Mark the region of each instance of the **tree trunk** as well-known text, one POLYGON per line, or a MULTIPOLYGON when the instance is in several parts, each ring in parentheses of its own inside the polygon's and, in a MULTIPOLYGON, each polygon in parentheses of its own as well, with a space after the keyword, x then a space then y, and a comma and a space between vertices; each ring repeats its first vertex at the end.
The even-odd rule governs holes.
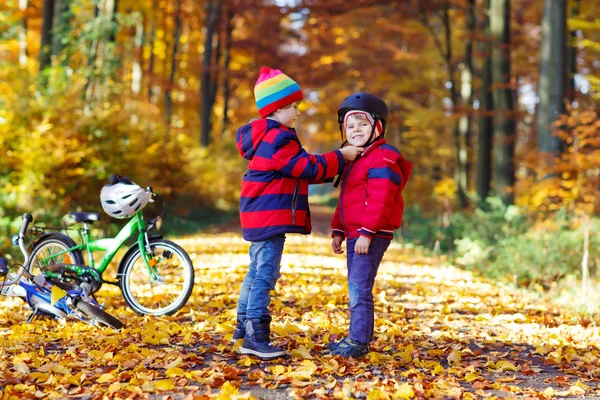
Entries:
POLYGON ((39 71, 42 72, 51 65, 51 54, 52 32, 52 25, 54 17, 54 0, 43 0, 41 38, 41 46, 39 56, 39 71))
POLYGON ((51 56, 59 57, 61 65, 66 65, 68 61, 68 57, 65 55, 61 55, 61 53, 64 49, 65 45, 62 40, 70 30, 69 25, 71 18, 71 0, 54 0, 54 9, 52 25, 52 35, 51 56))
POLYGON ((165 114, 167 129, 167 136, 170 132, 173 108, 172 91, 175 84, 175 77, 177 65, 178 47, 180 38, 181 22, 180 11, 181 13, 181 0, 177 0, 175 12, 175 23, 173 35, 173 49, 171 57, 171 61, 169 78, 166 90, 165 91, 165 114))
POLYGON ((223 100, 223 108, 222 131, 224 136, 228 126, 228 102, 230 94, 229 75, 229 68, 231 56, 232 41, 233 23, 234 14, 233 7, 231 6, 227 9, 226 19, 225 36, 224 40, 226 40, 224 54, 223 78, 222 82, 223 100))
POLYGON ((157 0, 152 0, 152 15, 150 27, 149 32, 149 42, 150 54, 149 58, 147 74, 148 78, 148 83, 147 98, 149 103, 152 103, 154 66, 155 57, 154 56, 154 47, 156 36, 156 25, 158 9, 157 0))
POLYGON ((482 51, 484 55, 484 63, 482 71, 482 82, 479 112, 478 149, 477 174, 477 190, 480 207, 485 207, 485 202, 490 193, 492 176, 493 121, 492 116, 494 110, 491 86, 492 82, 491 55, 492 49, 490 41, 490 31, 489 20, 490 0, 487 0, 485 16, 485 41, 482 46, 482 51))
MULTIPOLYGON (((453 129, 455 148, 456 165, 455 170, 455 179, 457 186, 457 190, 459 205, 462 209, 468 207, 466 168, 467 154, 462 141, 459 123, 461 121, 457 121, 453 129)), ((450 97, 452 102, 453 112, 455 112, 459 101, 459 95, 457 89, 457 83, 455 77, 455 66, 453 60, 451 26, 449 12, 449 4, 446 2, 443 13, 443 20, 446 52, 445 53, 445 60, 447 65, 450 85, 450 97)))
MULTIPOLYGON (((575 83, 575 76, 577 73, 577 47, 578 39, 576 30, 571 30, 569 33, 570 38, 568 46, 568 69, 567 92, 567 96, 570 105, 575 99, 576 94, 575 83)), ((580 0, 570 0, 570 6, 571 4, 570 15, 571 19, 574 19, 578 17, 580 12, 580 0)))
POLYGON ((213 39, 219 17, 221 6, 221 0, 214 2, 209 0, 206 4, 206 33, 204 49, 204 55, 203 66, 201 76, 201 111, 201 144, 204 148, 210 144, 210 134, 212 129, 211 122, 213 103, 211 103, 212 92, 211 77, 213 53, 213 39))
POLYGON ((96 31, 90 47, 88 58, 88 79, 84 89, 86 104, 86 109, 89 110, 94 99, 106 97, 107 88, 103 78, 112 72, 103 70, 107 64, 106 60, 112 56, 110 49, 113 47, 114 29, 115 18, 117 4, 117 0, 104 0, 101 8, 95 7, 95 25, 96 31))
POLYGON ((19 50, 19 63, 22 67, 26 67, 28 55, 27 46, 27 20, 26 11, 28 7, 28 0, 19 0, 19 8, 23 14, 22 19, 22 23, 18 30, 19 50))
POLYGON ((515 128, 513 102, 513 92, 511 88, 510 34, 510 0, 491 0, 490 13, 490 30, 494 41, 492 55, 493 104, 495 109, 494 120, 494 190, 502 199, 505 204, 513 204, 514 200, 513 192, 515 180, 514 150, 516 133, 515 128))
POLYGON ((134 47, 132 59, 132 75, 131 88, 132 92, 136 97, 141 93, 143 81, 143 52, 145 33, 145 19, 143 14, 139 14, 139 18, 136 22, 135 27, 134 47))
POLYGON ((539 70, 539 102, 536 121, 538 138, 538 148, 541 152, 558 155, 560 151, 560 142, 558 137, 553 135, 553 122, 557 120, 559 114, 564 114, 568 75, 567 67, 566 22, 566 2, 562 0, 545 0, 542 22, 542 34, 539 70))
POLYGON ((472 136, 473 74, 473 38, 476 33, 476 20, 475 16, 476 0, 468 0, 466 20, 466 27, 467 35, 465 47, 465 57, 464 66, 461 73, 461 93, 463 113, 459 121, 459 125, 462 151, 462 164, 465 168, 464 175, 464 184, 465 192, 468 192, 472 176, 472 136))

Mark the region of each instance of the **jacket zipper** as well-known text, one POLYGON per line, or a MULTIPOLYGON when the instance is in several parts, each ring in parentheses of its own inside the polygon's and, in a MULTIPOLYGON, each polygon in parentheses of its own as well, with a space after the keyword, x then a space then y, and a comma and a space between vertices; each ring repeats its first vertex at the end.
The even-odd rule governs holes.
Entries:
POLYGON ((353 161, 343 175, 342 181, 340 203, 340 217, 342 225, 343 226, 346 237, 350 236, 349 235, 348 228, 347 230, 346 225, 344 221, 343 205, 344 195, 344 189, 347 179, 348 176, 351 170, 355 163, 355 161, 353 161))
POLYGON ((292 203, 292 225, 295 225, 295 215, 297 203, 297 200, 299 192, 299 185, 300 185, 299 181, 296 181, 295 189, 293 194, 292 203))

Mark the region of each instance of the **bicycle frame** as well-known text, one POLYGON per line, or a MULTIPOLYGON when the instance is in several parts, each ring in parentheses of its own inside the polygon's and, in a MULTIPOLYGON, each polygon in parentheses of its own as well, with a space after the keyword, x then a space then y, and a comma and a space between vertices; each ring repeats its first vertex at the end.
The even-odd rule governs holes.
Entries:
MULTIPOLYGON (((81 230, 83 242, 62 252, 56 253, 41 260, 44 264, 55 257, 63 255, 71 251, 86 250, 88 257, 89 267, 95 270, 102 275, 118 251, 127 239, 131 237, 137 233, 137 243, 142 255, 146 267, 150 276, 154 280, 160 279, 157 271, 151 263, 149 240, 147 233, 146 224, 141 210, 139 210, 119 232, 114 238, 108 238, 93 240, 86 222, 81 230), (99 263, 98 267, 95 266, 93 251, 105 251, 99 263)), ((74 264, 69 268, 74 271, 80 273, 80 268, 74 264)), ((47 277, 58 278, 57 274, 50 272, 46 272, 47 277)))

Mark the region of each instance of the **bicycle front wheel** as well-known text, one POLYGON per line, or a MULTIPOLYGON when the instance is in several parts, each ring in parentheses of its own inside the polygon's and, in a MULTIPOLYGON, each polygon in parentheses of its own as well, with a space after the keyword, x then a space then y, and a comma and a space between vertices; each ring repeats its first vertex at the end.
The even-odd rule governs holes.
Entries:
POLYGON ((134 251, 128 252, 127 258, 122 261, 123 265, 120 278, 120 284, 125 301, 137 313, 147 315, 169 315, 173 314, 185 305, 191 294, 194 283, 194 269, 188 254, 179 245, 164 239, 155 239, 150 241, 151 259, 149 263, 157 272, 157 278, 152 277, 143 259, 139 248, 134 248, 134 251))

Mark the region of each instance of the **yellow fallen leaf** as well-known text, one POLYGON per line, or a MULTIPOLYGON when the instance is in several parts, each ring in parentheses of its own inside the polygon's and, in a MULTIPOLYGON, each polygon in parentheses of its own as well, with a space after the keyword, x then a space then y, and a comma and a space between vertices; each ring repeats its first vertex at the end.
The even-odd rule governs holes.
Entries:
POLYGON ((166 391, 171 390, 175 387, 175 385, 173 381, 169 379, 164 379, 166 380, 160 380, 155 383, 155 388, 158 390, 162 390, 166 391))
POLYGON ((496 368, 498 369, 502 369, 504 371, 509 371, 507 370, 513 371, 517 371, 520 369, 511 363, 511 362, 503 360, 502 361, 498 361, 496 364, 496 368))
POLYGON ((185 373, 185 371, 183 369, 176 367, 168 369, 165 372, 165 376, 169 377, 170 378, 183 376, 185 373))
POLYGON ((375 400, 388 399, 389 397, 388 395, 381 392, 381 390, 375 389, 370 392, 367 397, 367 400, 375 400))
POLYGON ((281 365, 276 365, 278 366, 271 367, 271 373, 272 371, 273 375, 278 376, 284 373, 285 373, 286 369, 285 367, 281 365))
POLYGON ((448 357, 448 361, 450 365, 460 364, 461 360, 461 354, 460 352, 455 350, 450 353, 448 357))
POLYGON ((249 357, 245 357, 238 360, 238 364, 243 366, 247 367, 251 365, 252 365, 252 361, 249 357))
POLYGON ((472 382, 479 379, 482 379, 482 377, 472 372, 471 372, 467 374, 464 379, 467 382, 472 382))
POLYGON ((111 381, 115 379, 115 378, 112 374, 108 373, 104 373, 95 381, 98 383, 106 383, 111 381))
POLYGON ((400 385, 398 389, 393 393, 393 398, 407 399, 411 399, 415 396, 414 393, 413 388, 410 384, 406 383, 400 385))
POLYGON ((293 349, 291 352, 292 357, 297 358, 309 359, 313 359, 313 358, 310 353, 310 350, 308 349, 303 345, 302 345, 297 348, 298 349, 293 349))
POLYGON ((22 374, 29 374, 30 372, 30 370, 28 366, 23 362, 17 362, 15 363, 14 364, 14 370, 22 374))

